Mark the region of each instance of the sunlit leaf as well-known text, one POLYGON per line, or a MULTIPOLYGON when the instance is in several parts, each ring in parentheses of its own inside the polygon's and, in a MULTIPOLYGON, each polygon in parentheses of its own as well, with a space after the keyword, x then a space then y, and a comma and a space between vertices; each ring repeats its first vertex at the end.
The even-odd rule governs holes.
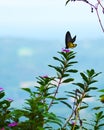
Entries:
POLYGON ((104 89, 100 89, 102 90, 99 90, 99 92, 104 92, 104 89))

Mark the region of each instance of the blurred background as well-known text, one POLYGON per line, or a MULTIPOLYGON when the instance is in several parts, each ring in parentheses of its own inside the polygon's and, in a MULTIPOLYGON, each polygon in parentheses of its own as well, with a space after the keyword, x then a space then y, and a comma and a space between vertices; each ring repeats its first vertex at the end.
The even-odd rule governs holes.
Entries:
MULTIPOLYGON (((14 99, 13 106, 20 106, 20 103, 23 103, 23 99, 27 97, 26 93, 21 90, 21 88, 26 87, 32 87, 35 85, 36 81, 35 77, 37 77, 40 75, 50 75, 54 74, 53 70, 49 69, 47 65, 55 63, 52 57, 57 55, 57 51, 61 51, 64 46, 65 48, 65 35, 66 31, 71 31, 72 36, 77 35, 77 41, 76 39, 77 47, 73 50, 78 53, 76 55, 76 59, 79 63, 75 65, 75 68, 80 70, 78 72, 93 68, 98 72, 102 72, 102 74, 98 77, 99 83, 97 83, 98 88, 103 88, 104 84, 103 82, 104 78, 104 38, 104 34, 102 31, 95 12, 91 13, 91 7, 82 2, 70 2, 66 7, 65 4, 66 0, 4 0, 0 0, 0 86, 4 88, 6 93, 7 97, 14 99)), ((104 22, 104 18, 101 11, 102 24, 104 22)), ((79 76, 76 76, 76 81, 79 81, 79 76)))

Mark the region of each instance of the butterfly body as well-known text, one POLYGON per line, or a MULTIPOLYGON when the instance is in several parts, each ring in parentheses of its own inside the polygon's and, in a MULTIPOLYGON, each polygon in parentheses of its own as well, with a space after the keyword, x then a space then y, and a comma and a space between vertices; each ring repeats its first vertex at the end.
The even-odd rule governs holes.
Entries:
POLYGON ((65 46, 66 49, 71 48, 73 48, 77 46, 78 45, 74 43, 76 39, 76 37, 75 35, 72 39, 70 32, 68 30, 65 37, 65 42, 66 48, 65 46))

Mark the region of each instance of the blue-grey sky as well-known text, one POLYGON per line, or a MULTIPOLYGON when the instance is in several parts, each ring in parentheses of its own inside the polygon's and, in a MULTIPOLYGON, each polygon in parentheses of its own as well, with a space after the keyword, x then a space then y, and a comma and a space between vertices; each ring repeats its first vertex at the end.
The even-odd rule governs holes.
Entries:
MULTIPOLYGON (((91 13, 91 7, 82 2, 70 2, 66 7, 65 4, 66 0, 0 0, 0 37, 4 37, 5 41, 2 42, 7 43, 11 43, 11 40, 5 39, 5 37, 12 37, 33 38, 40 41, 38 41, 34 43, 25 39, 25 43, 26 41, 30 43, 29 45, 35 44, 35 49, 32 48, 20 42, 22 44, 21 45, 17 52, 19 56, 29 55, 31 57, 34 53, 37 59, 36 60, 37 62, 38 58, 36 54, 40 56, 44 54, 47 58, 47 53, 52 55, 59 49, 60 49, 65 46, 65 42, 64 39, 66 31, 69 30, 72 34, 73 35, 77 35, 77 39, 76 42, 78 45, 75 51, 77 50, 78 52, 79 57, 83 63, 84 60, 87 64, 85 65, 83 64, 82 68, 86 67, 87 65, 90 66, 92 65, 89 63, 93 63, 92 66, 95 65, 94 63, 99 60, 99 65, 102 65, 101 61, 102 61, 104 53, 103 48, 104 33, 102 31, 97 18, 96 13, 97 12, 91 13), (39 42, 43 40, 44 42, 39 42), (89 39, 93 39, 92 41, 89 39), (47 39, 46 44, 45 42, 47 39)), ((96 4, 96 0, 92 0, 95 1, 92 3, 96 4)), ((14 41, 14 45, 16 46, 16 44, 14 41)), ((42 60, 41 62, 45 61, 41 59, 42 60)), ((102 21, 104 18, 102 17, 102 21)), ((6 53, 5 51, 4 54, 6 53)))
MULTIPOLYGON (((103 59, 104 61, 104 49, 103 51, 104 45, 103 43, 104 39, 104 34, 101 29, 95 11, 92 14, 89 6, 82 2, 70 2, 66 7, 65 4, 66 0, 0 0, 0 38, 5 37, 0 45, 2 46, 0 52, 1 57, 0 61, 1 69, 1 77, 0 85, 8 89, 8 93, 13 94, 13 90, 16 90, 17 93, 14 93, 14 97, 20 98, 19 94, 18 87, 27 87, 33 86, 34 82, 33 81, 35 76, 39 73, 43 74, 47 72, 47 64, 52 64, 52 56, 56 54, 57 50, 61 50, 61 48, 65 46, 64 43, 64 37, 67 30, 69 30, 73 35, 77 35, 77 41, 76 41, 78 45, 75 50, 77 52, 77 56, 78 66, 81 71, 92 68, 96 68, 98 72, 102 70, 104 74, 103 59), (37 39, 41 41, 48 40, 50 44, 43 42, 36 43, 35 40, 31 41, 23 40, 25 41, 20 41, 19 40, 20 44, 16 43, 19 41, 8 39, 8 37, 13 37, 32 38, 37 39), (11 71, 9 66, 13 66, 11 71), (55 41, 54 43, 49 41, 51 40, 55 41), (89 40, 92 38, 94 40, 89 40), (9 70, 9 72, 6 71, 9 70)), ((16 104, 20 104, 20 100, 18 100, 19 103, 16 102, 16 104)), ((104 22, 104 17, 102 19, 104 22)), ((97 0, 92 0, 95 1, 97 0)))
MULTIPOLYGON (((59 39, 64 35, 67 30, 69 30, 73 33, 75 33, 81 37, 102 37, 103 35, 102 31, 98 22, 98 20, 95 12, 91 14, 91 10, 89 6, 82 2, 70 2, 66 7, 65 4, 66 0, 0 0, 0 36, 5 36, 28 37, 49 39, 50 38, 55 39, 59 39)), ((97 0, 94 0, 95 4, 96 3, 95 1, 97 0)))

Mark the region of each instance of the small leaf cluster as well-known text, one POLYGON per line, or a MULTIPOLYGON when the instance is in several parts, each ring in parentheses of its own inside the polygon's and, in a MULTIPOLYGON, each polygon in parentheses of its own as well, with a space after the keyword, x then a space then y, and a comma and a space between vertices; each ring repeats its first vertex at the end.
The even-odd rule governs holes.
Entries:
POLYGON ((13 99, 5 99, 5 93, 4 90, 0 91, 0 128, 4 128, 2 127, 7 126, 5 127, 7 130, 11 128, 8 127, 12 120, 13 123, 14 121, 14 120, 11 115, 12 114, 10 114, 12 109, 10 107, 12 100, 13 99))

